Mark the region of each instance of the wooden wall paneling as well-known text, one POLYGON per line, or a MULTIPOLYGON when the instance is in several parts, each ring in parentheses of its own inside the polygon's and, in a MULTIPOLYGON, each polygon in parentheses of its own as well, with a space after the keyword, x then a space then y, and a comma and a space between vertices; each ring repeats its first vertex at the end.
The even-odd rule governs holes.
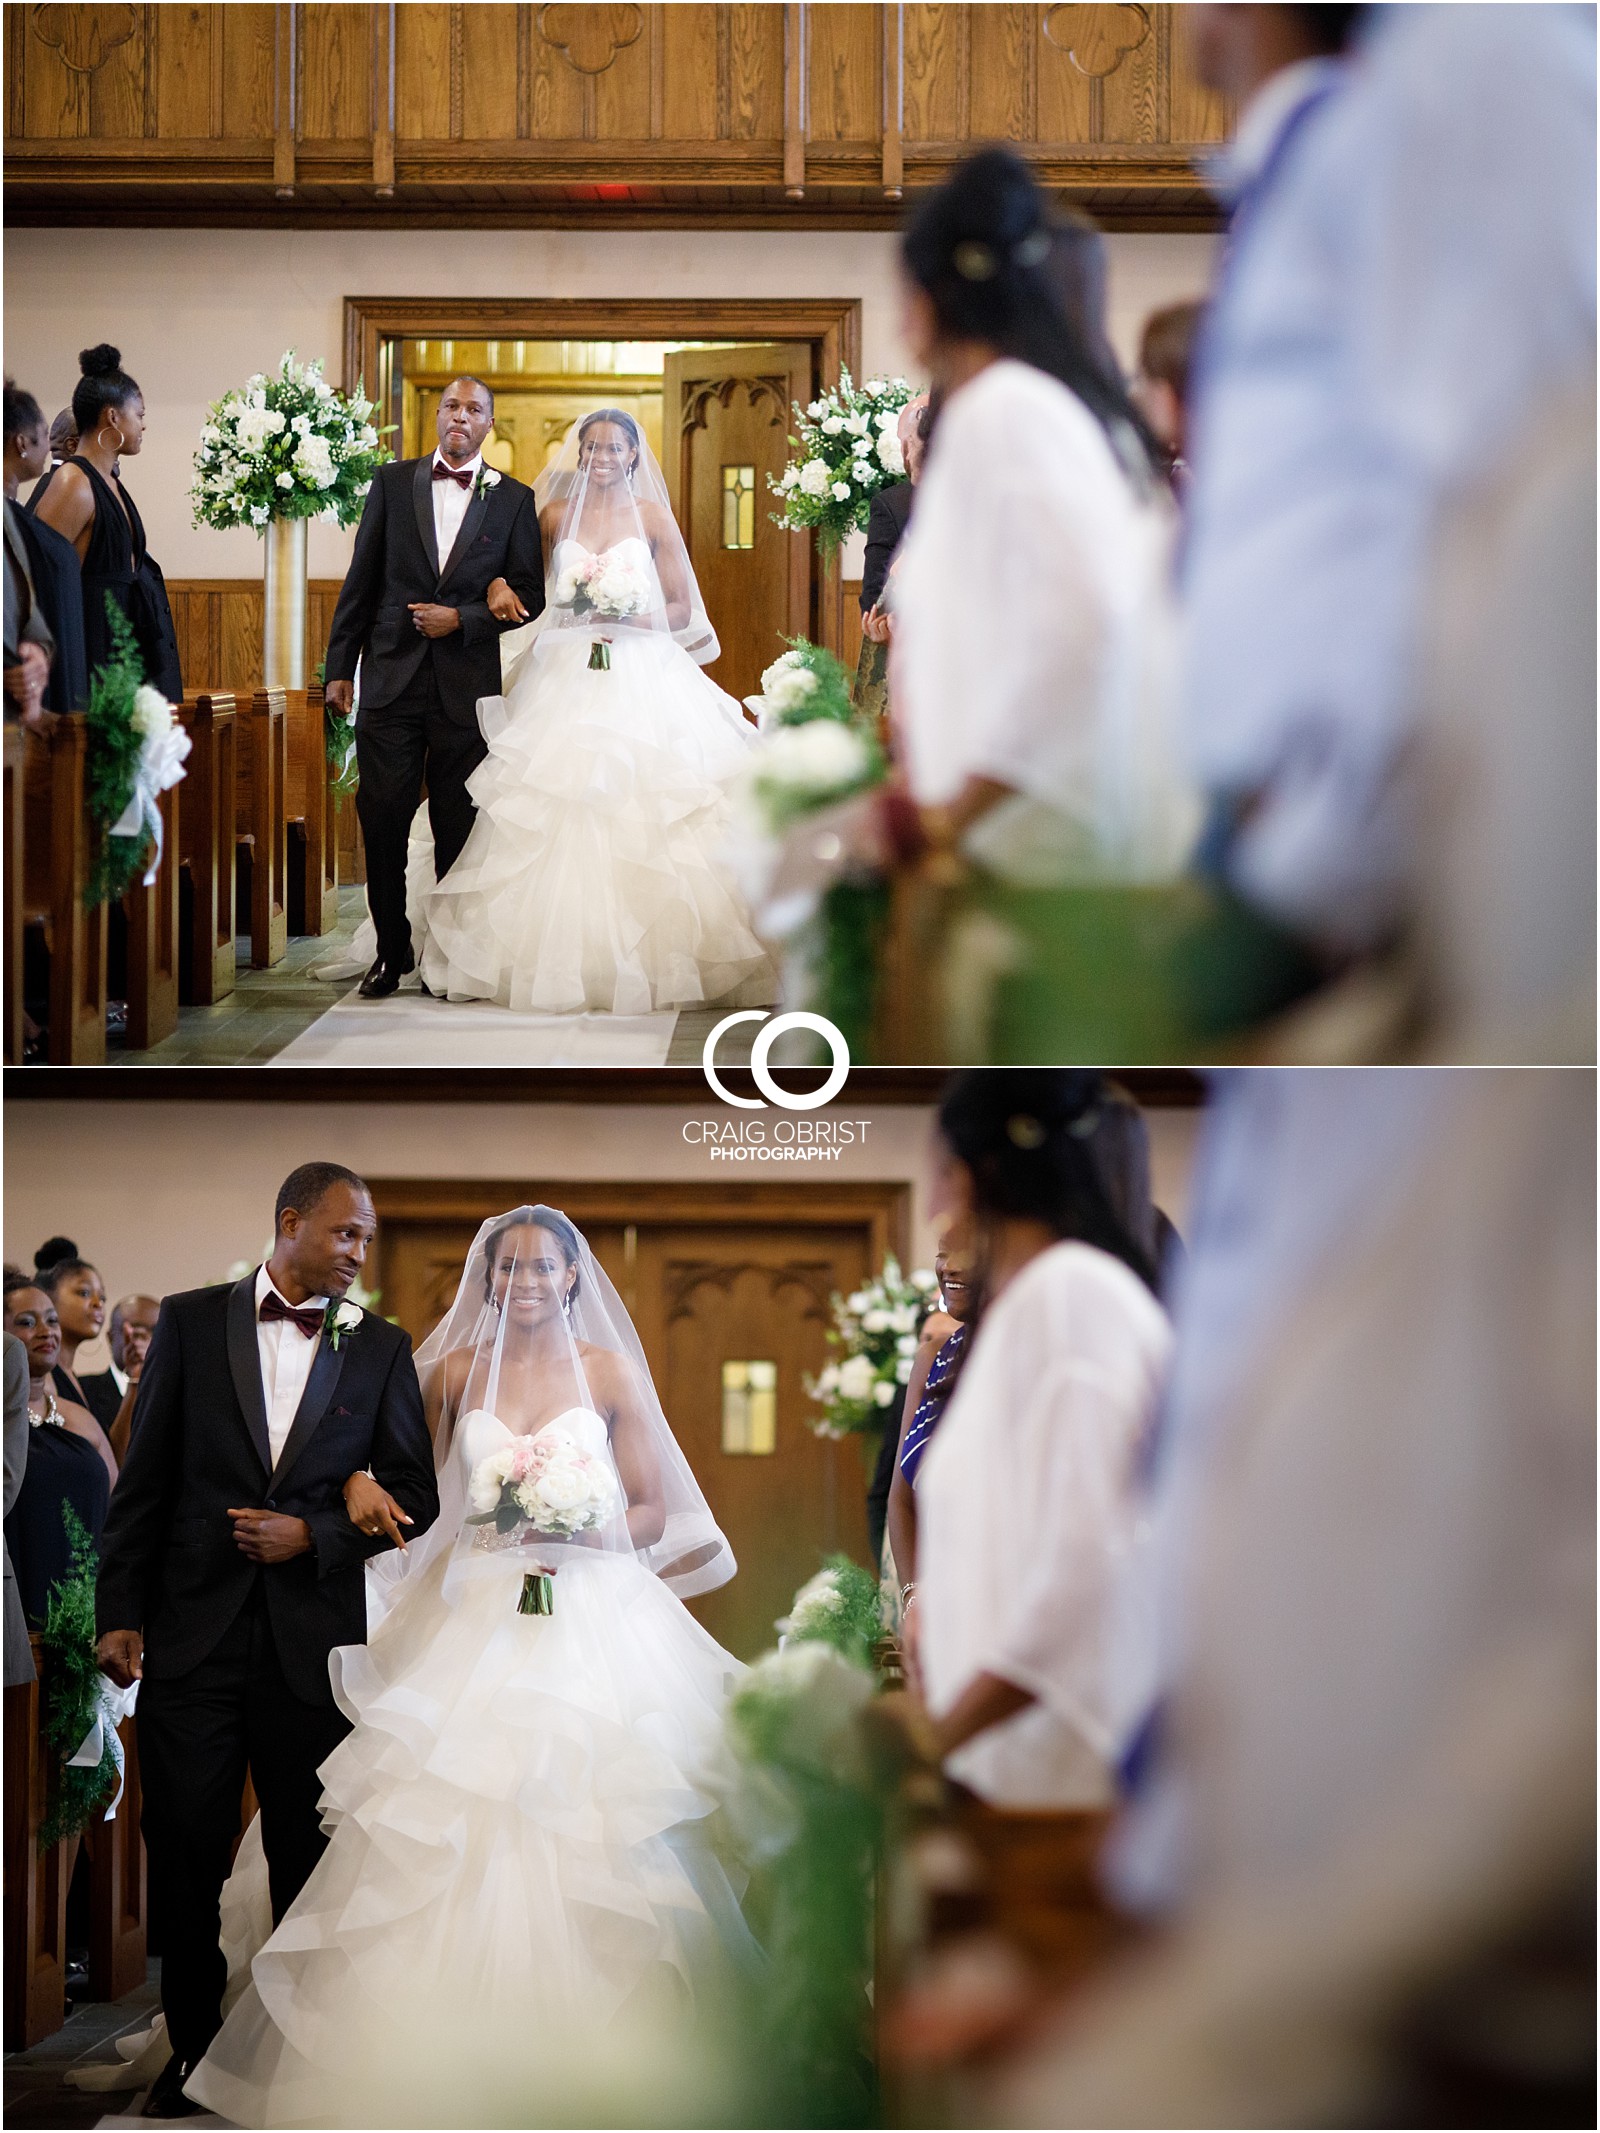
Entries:
MULTIPOLYGON (((7 2052, 25 2049, 61 2029, 65 2017, 66 1927, 67 1878, 62 1844, 40 1852, 37 1839, 47 1809, 50 1751, 42 1723, 42 1682, 37 1680, 4 1689, 4 2044, 7 2052)), ((42 1656, 37 1634, 33 1640, 36 1669, 42 1656)))
POLYGON ((459 17, 461 139, 476 141, 510 141, 516 139, 518 127, 517 9, 510 6, 463 6, 453 12, 459 17))
POLYGON ((235 0, 235 4, 213 9, 221 49, 222 107, 220 134, 230 140, 267 141, 274 133, 276 30, 274 6, 251 0, 235 0))
POLYGON ((297 133, 301 142, 370 139, 374 43, 372 8, 341 3, 298 5, 300 48, 298 68, 301 104, 297 133))
POLYGON ((130 1047, 144 1051, 175 1032, 178 1020, 180 969, 181 784, 162 794, 160 804, 163 829, 162 851, 154 882, 146 886, 140 879, 122 900, 127 919, 127 1041, 130 1047))
POLYGON ((725 50, 728 11, 705 4, 664 5, 652 9, 652 37, 659 57, 662 103, 659 129, 666 139, 710 144, 727 131, 724 108, 727 68, 725 50))
POLYGON ((221 46, 226 21, 222 9, 210 6, 169 4, 164 8, 156 43, 154 73, 159 137, 165 140, 196 140, 214 138, 220 130, 215 121, 213 86, 213 48, 221 46))
POLYGON ((396 131, 399 141, 448 140, 450 133, 450 7, 427 0, 411 0, 398 10, 396 21, 396 131))
POLYGON ((885 198, 899 200, 903 191, 904 61, 904 0, 893 0, 883 8, 883 96, 881 176, 885 198))
POLYGON ((1001 140, 1028 141, 1034 137, 1036 126, 1037 39, 1033 9, 1019 4, 981 5, 969 11, 969 130, 972 141, 1001 140))
POLYGON ((1063 6, 1044 9, 1038 45, 1038 125, 1041 138, 1054 143, 1087 143, 1092 139, 1096 107, 1104 103, 1090 77, 1073 57, 1073 27, 1080 17, 1102 10, 1063 6))
POLYGON ((248 711, 247 739, 240 749, 236 815, 239 836, 250 848, 250 928, 252 968, 268 968, 281 961, 287 949, 287 734, 285 692, 280 688, 255 690, 248 711))
POLYGON ((723 132, 729 141, 779 141, 785 130, 785 56, 788 9, 749 0, 737 0, 725 9, 726 90, 723 132))
POLYGON ((273 90, 274 134, 273 184, 278 198, 291 197, 296 184, 296 149, 299 115, 299 7, 290 0, 277 0, 274 9, 274 65, 273 90))
POLYGON ((395 180, 395 111, 396 89, 395 64, 396 0, 377 0, 371 8, 374 63, 372 83, 372 181, 376 197, 392 197, 395 180))
POLYGON ((214 686, 222 686, 243 697, 260 681, 264 670, 264 599, 260 582, 246 581, 248 596, 220 595, 213 610, 217 626, 214 648, 217 673, 205 678, 214 686))
POLYGON ((1187 43, 1188 33, 1179 8, 1160 9, 1164 39, 1170 56, 1168 100, 1170 112, 1168 137, 1175 144, 1222 144, 1231 134, 1234 116, 1230 100, 1202 85, 1188 64, 1187 43))
POLYGON ((531 139, 539 140, 577 140, 592 137, 585 132, 586 111, 592 126, 593 98, 585 89, 585 78, 572 65, 565 49, 552 39, 547 23, 559 34, 571 9, 542 6, 534 8, 529 53, 529 119, 531 139))
POLYGON ((785 27, 784 64, 784 136, 783 181, 786 194, 791 200, 804 197, 806 168, 807 87, 806 78, 807 32, 805 0, 789 0, 783 11, 785 27))
MULTIPOLYGON (((89 42, 67 10, 41 21, 38 9, 17 7, 6 10, 24 19, 27 25, 25 52, 24 132, 29 138, 71 140, 89 135, 89 42), (70 63, 71 57, 82 60, 81 66, 70 63)), ((129 5, 122 13, 131 18, 135 10, 129 5)))
MULTIPOLYGON (((104 55, 88 74, 88 131, 92 139, 140 139, 146 131, 146 70, 156 36, 159 10, 152 6, 129 6, 92 12, 113 18, 101 27, 104 55), (133 17, 132 33, 124 37, 116 33, 122 17, 133 17)), ((88 8, 71 11, 80 17, 91 12, 88 8)))
POLYGON ((1098 83, 1094 120, 1101 130, 1090 135, 1093 140, 1155 147, 1159 139, 1158 118, 1161 99, 1158 81, 1158 43, 1149 9, 1126 7, 1119 10, 1094 43, 1085 38, 1078 64, 1102 70, 1091 75, 1091 89, 1098 83))
MULTIPOLYGON (((652 138, 653 88, 650 27, 646 9, 639 6, 592 8, 588 11, 594 18, 610 18, 605 37, 596 37, 586 57, 598 58, 608 37, 613 40, 609 58, 591 77, 593 86, 594 138, 601 143, 616 141, 647 141, 652 138)), ((603 181, 607 173, 602 166, 599 173, 603 181)))
POLYGON ((910 4, 904 7, 904 127, 907 142, 962 142, 968 135, 967 95, 968 79, 967 51, 970 10, 963 6, 910 4))
POLYGON ((883 54, 882 7, 842 2, 806 9, 806 138, 810 144, 880 140, 883 105, 883 54))
POLYGON ((147 1867, 140 1827, 142 1795, 140 1787, 135 1723, 130 1717, 118 1728, 125 1756, 123 1792, 113 1821, 95 1820, 84 1834, 90 1869, 90 1990, 98 2000, 117 2000, 144 1984, 147 1972, 147 1867))

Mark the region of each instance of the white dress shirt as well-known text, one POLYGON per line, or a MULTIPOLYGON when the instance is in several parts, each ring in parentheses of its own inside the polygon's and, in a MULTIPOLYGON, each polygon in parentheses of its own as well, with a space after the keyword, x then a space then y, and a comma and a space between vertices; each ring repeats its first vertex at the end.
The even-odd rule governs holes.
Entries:
POLYGON ((1050 1247, 1015 1277, 983 1320, 946 1413, 918 1471, 919 1647, 930 1710, 943 1716, 982 1671, 1032 1691, 1036 1703, 976 1736, 947 1760, 950 1773, 992 1804, 1013 1808, 1086 1809, 1110 1804, 1117 1728, 1126 1693, 1119 1677, 1117 1589, 1134 1536, 1136 1462, 1157 1401, 1172 1338, 1164 1311, 1136 1276, 1112 1256, 1076 1241, 1050 1247))
MULTIPOLYGON (((256 1276, 255 1297, 258 1348, 265 1399, 272 1466, 276 1468, 303 1396, 322 1335, 308 1339, 293 1322, 284 1320, 260 1321, 261 1304, 269 1293, 278 1293, 264 1264, 256 1276)), ((297 1309, 326 1308, 327 1297, 311 1297, 297 1309)))
MULTIPOLYGON (((451 553, 471 500, 471 487, 464 489, 455 480, 440 480, 431 477, 433 513, 439 566, 442 571, 451 553)), ((476 455, 463 467, 452 471, 469 473, 474 483, 483 464, 481 453, 476 455)), ((435 467, 450 465, 437 449, 432 460, 435 467)))

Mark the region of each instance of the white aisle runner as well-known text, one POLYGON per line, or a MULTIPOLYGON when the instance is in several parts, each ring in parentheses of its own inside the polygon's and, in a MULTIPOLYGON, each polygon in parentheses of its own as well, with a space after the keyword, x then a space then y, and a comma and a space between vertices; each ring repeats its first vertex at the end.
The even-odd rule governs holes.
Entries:
POLYGON ((362 1001, 353 990, 271 1060, 273 1066, 664 1066, 678 1017, 676 1009, 633 1017, 593 1013, 562 1015, 519 1013, 488 1003, 452 1003, 407 990, 382 1001, 362 1001))

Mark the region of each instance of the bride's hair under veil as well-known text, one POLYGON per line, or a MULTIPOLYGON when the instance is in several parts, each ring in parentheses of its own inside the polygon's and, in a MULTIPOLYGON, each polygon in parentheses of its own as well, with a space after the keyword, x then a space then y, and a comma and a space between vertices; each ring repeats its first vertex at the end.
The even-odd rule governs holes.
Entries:
POLYGON ((579 628, 592 635, 612 635, 621 630, 650 630, 668 634, 701 666, 713 662, 720 652, 671 503, 663 473, 635 416, 606 405, 589 411, 572 425, 558 455, 535 482, 535 497, 547 549, 545 631, 579 628), (633 607, 623 616, 602 614, 586 601, 586 583, 598 558, 633 607))
POLYGON ((441 1514, 430 1529, 400 1555, 383 1558, 378 1578, 380 1605, 446 1554, 445 1592, 460 1580, 561 1565, 591 1551, 630 1555, 683 1597, 713 1589, 735 1575, 734 1557, 664 1416, 630 1315, 582 1235, 562 1212, 544 1205, 525 1205, 482 1224, 469 1250, 453 1302, 415 1356, 433 1435, 441 1514), (488 1497, 472 1486, 483 1448, 547 1434, 598 1460, 610 1477, 609 1509, 596 1525, 570 1538, 496 1531, 488 1497))

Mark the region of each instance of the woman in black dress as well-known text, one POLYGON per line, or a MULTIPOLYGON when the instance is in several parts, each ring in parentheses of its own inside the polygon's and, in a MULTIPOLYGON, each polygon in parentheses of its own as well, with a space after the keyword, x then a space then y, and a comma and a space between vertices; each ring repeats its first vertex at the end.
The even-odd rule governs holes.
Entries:
POLYGON ((107 1300, 104 1282, 94 1266, 78 1256, 68 1240, 54 1240, 36 1256, 36 1283, 50 1298, 58 1314, 59 1358, 53 1371, 57 1396, 83 1406, 107 1432, 118 1416, 122 1395, 110 1370, 83 1375, 76 1368, 78 1348, 99 1338, 106 1324, 107 1300), (67 1246, 47 1258, 53 1247, 67 1246))
MULTIPOLYGON (((12 521, 25 543, 35 595, 55 642, 44 703, 52 711, 82 710, 87 702, 87 669, 80 561, 72 543, 21 507, 12 521)), ((50 464, 43 414, 33 396, 7 378, 4 390, 4 483, 6 499, 15 504, 22 480, 31 480, 50 464)))
POLYGON ((116 1467, 107 1440, 95 1418, 74 1402, 60 1399, 52 1375, 60 1349, 60 1331, 53 1303, 43 1289, 24 1283, 6 1288, 3 1327, 23 1342, 28 1354, 30 1435, 25 1475, 14 1506, 5 1520, 5 1540, 29 1626, 42 1627, 52 1586, 70 1570, 70 1543, 61 1507, 70 1505, 98 1547, 116 1467))
POLYGON ((120 462, 139 453, 146 415, 141 390, 120 368, 120 351, 104 343, 80 355, 81 376, 71 407, 80 432, 77 450, 69 460, 48 474, 29 500, 30 511, 74 546, 82 567, 85 639, 91 676, 113 653, 105 605, 108 593, 127 616, 139 646, 146 679, 174 704, 182 698, 182 680, 174 628, 161 568, 148 553, 140 514, 120 479, 120 462))

